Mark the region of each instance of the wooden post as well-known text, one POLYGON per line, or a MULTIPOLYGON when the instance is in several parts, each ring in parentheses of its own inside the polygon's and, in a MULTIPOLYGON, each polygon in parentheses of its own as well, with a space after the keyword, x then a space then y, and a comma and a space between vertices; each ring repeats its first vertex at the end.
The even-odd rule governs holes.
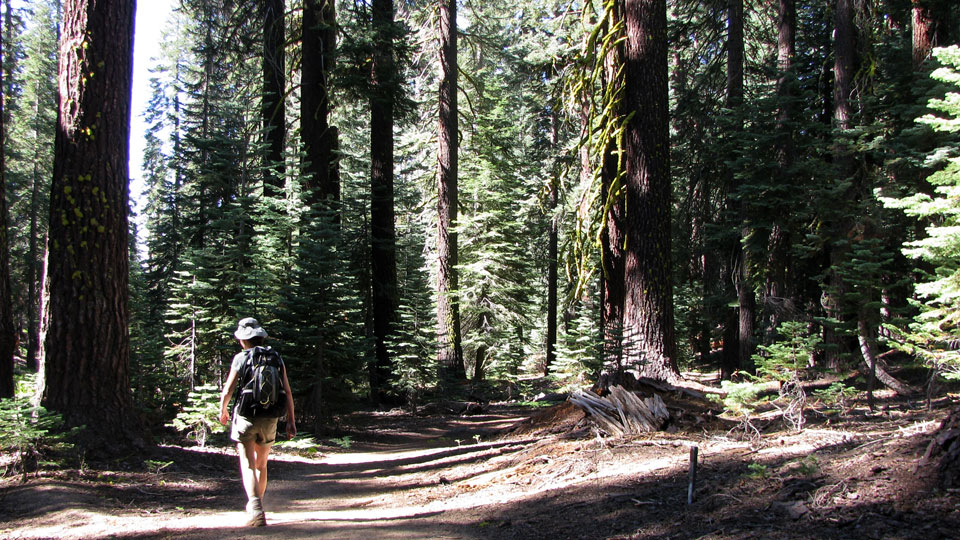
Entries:
POLYGON ((688 505, 693 503, 694 494, 696 479, 696 475, 698 456, 698 446, 691 446, 690 449, 688 494, 688 505))

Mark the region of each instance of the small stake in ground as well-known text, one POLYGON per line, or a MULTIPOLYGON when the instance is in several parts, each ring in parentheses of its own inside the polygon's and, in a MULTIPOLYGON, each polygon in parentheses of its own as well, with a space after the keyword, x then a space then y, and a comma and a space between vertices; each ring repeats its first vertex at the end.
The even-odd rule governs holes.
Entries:
POLYGON ((688 495, 688 505, 693 503, 696 475, 698 456, 698 446, 691 446, 690 449, 689 474, 688 495))

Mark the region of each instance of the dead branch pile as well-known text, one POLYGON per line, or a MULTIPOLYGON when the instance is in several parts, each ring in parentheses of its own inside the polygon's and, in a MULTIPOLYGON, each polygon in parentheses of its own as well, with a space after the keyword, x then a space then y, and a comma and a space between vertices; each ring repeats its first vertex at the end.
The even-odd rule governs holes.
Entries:
POLYGON ((598 426, 612 436, 621 437, 656 431, 663 427, 670 415, 662 399, 656 394, 646 398, 642 398, 620 386, 609 387, 609 395, 600 396, 590 391, 576 391, 570 395, 569 400, 588 413, 598 426))

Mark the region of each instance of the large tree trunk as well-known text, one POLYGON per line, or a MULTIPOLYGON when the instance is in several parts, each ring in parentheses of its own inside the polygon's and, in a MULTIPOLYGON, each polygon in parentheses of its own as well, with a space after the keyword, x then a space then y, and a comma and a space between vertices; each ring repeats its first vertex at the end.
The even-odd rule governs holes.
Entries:
MULTIPOLYGON (((619 375, 623 368, 624 354, 624 324, 623 313, 625 298, 625 257, 624 250, 626 230, 624 197, 619 191, 616 181, 620 173, 619 149, 614 141, 608 141, 602 160, 601 173, 602 204, 605 210, 604 223, 601 238, 601 301, 602 360, 606 371, 614 370, 619 375)), ((624 82, 621 70, 624 60, 623 46, 614 46, 604 59, 604 92, 609 95, 617 95, 624 82)), ((623 20, 623 6, 619 3, 614 3, 614 19, 623 20)), ((620 104, 615 114, 619 117, 625 116, 629 110, 627 104, 620 104)), ((613 20, 607 20, 610 27, 607 31, 611 34, 616 31, 613 20)))
POLYGON ((393 55, 393 41, 391 29, 394 23, 393 0, 373 0, 373 21, 375 36, 375 48, 372 81, 374 90, 371 100, 371 253, 373 316, 373 326, 375 341, 375 366, 371 373, 371 388, 374 399, 379 403, 386 401, 389 382, 393 377, 391 359, 387 346, 395 323, 398 301, 394 217, 394 181, 393 100, 397 90, 391 86, 396 79, 393 55))
MULTIPOLYGON (((834 16, 834 73, 833 96, 833 125, 837 131, 834 158, 838 179, 853 179, 842 198, 848 204, 852 204, 859 198, 858 169, 854 155, 845 147, 844 134, 853 127, 854 108, 853 101, 853 79, 857 71, 856 30, 854 19, 854 0, 837 0, 834 16)), ((843 277, 838 270, 846 261, 849 256, 849 248, 840 243, 834 242, 828 247, 830 266, 822 303, 825 307, 828 316, 842 322, 849 319, 848 308, 843 301, 847 290, 843 277)), ((826 354, 826 368, 839 369, 842 358, 853 349, 853 345, 835 329, 826 327, 824 340, 832 346, 826 354)), ((853 227, 852 217, 842 214, 829 216, 831 232, 835 238, 847 238, 853 227)))
POLYGON ((335 153, 337 142, 337 130, 329 125, 329 116, 331 112, 329 80, 335 61, 336 31, 336 16, 334 0, 305 0, 303 8, 301 85, 301 137, 304 145, 305 161, 306 187, 310 192, 306 200, 314 207, 318 204, 335 205, 340 197, 339 173, 335 153))
POLYGON ((439 130, 438 235, 438 286, 437 307, 438 359, 441 381, 462 380, 466 378, 461 341, 457 264, 458 260, 458 247, 456 229, 458 206, 458 160, 457 51, 456 0, 442 0, 439 15, 441 81, 439 96, 439 130))
MULTIPOLYGON (((739 204, 741 245, 738 250, 736 278, 739 311, 738 328, 738 363, 740 369, 752 371, 752 356, 754 348, 754 331, 756 316, 756 300, 750 271, 752 254, 743 243, 754 233, 748 221, 749 210, 745 199, 741 199, 739 204)), ((741 109, 743 105, 744 87, 744 35, 743 0, 728 0, 727 77, 727 105, 737 119, 732 129, 736 132, 742 131, 741 109)), ((730 178, 728 185, 736 186, 732 171, 727 171, 730 178)))
MULTIPOLYGON (((13 397, 15 392, 13 375, 14 369, 14 357, 17 340, 17 331, 13 323, 11 290, 9 266, 8 213, 5 190, 6 186, 6 168, 5 151, 7 120, 6 92, 0 94, 0 398, 13 397)), ((5 89, 5 74, 0 69, 0 89, 5 89)), ((2 38, 0 38, 0 59, 5 60, 2 38)), ((8 15, 10 8, 9 2, 6 7, 8 15)))
POLYGON ((132 402, 129 383, 128 232, 128 149, 135 2, 124 0, 66 0, 59 61, 60 103, 51 194, 50 222, 44 283, 41 405, 61 414, 69 426, 87 425, 82 436, 89 450, 117 451, 143 444, 142 433, 132 402))
POLYGON ((671 199, 667 65, 666 0, 626 0, 624 12, 626 33, 624 77, 625 83, 624 99, 626 111, 636 112, 627 125, 624 145, 626 169, 626 226, 624 329, 625 351, 630 361, 640 361, 641 375, 658 380, 674 380, 679 376, 675 336, 671 268, 671 199))
POLYGON ((263 13, 263 50, 262 65, 263 75, 262 118, 266 148, 266 163, 269 168, 265 180, 265 194, 280 196, 284 189, 284 169, 285 117, 284 97, 285 87, 285 63, 284 0, 261 0, 263 13), (266 187, 272 188, 272 194, 266 187))
POLYGON ((853 0, 836 0, 834 39, 834 84, 833 91, 834 119, 837 129, 846 130, 852 128, 853 110, 851 96, 853 81, 857 66, 856 44, 853 0))

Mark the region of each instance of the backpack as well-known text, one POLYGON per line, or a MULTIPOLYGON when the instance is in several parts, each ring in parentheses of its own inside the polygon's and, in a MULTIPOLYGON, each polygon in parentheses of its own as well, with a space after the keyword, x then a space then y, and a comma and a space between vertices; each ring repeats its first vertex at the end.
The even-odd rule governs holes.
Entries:
POLYGON ((263 347, 257 346, 247 351, 246 358, 240 373, 240 392, 237 399, 237 411, 239 415, 249 418, 264 417, 278 418, 284 415, 286 408, 286 390, 283 384, 283 363, 279 353, 269 347, 263 347))

